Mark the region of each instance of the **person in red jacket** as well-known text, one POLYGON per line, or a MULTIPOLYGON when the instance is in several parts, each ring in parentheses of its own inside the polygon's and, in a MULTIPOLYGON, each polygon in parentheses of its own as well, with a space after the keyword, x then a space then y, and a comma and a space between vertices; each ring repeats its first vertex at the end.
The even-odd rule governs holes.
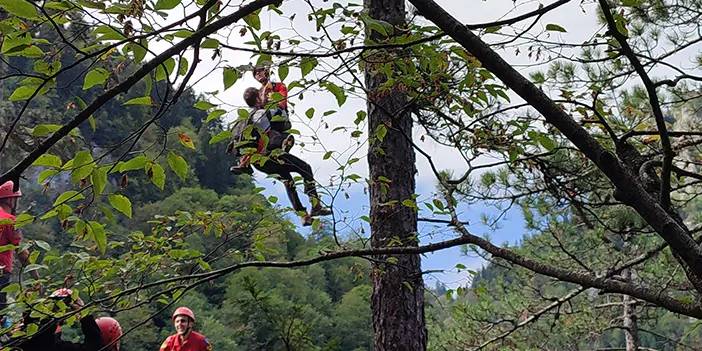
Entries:
MULTIPOLYGON (((256 105, 256 109, 261 109, 266 111, 266 115, 269 116, 270 129, 279 133, 282 138, 279 148, 287 152, 294 146, 295 140, 293 135, 289 131, 292 127, 289 117, 288 106, 287 104, 288 90, 285 84, 281 82, 274 82, 270 80, 270 69, 268 65, 260 65, 253 68, 253 75, 256 80, 261 83, 261 87, 257 90, 258 96, 256 105), (274 93, 279 94, 277 104, 271 105, 271 101, 274 97, 274 93)), ((235 174, 254 174, 250 164, 251 155, 242 155, 237 165, 229 169, 235 174)))
MULTIPOLYGON (((19 246, 22 239, 21 231, 15 228, 14 224, 16 211, 18 200, 22 195, 21 191, 15 188, 15 183, 12 181, 8 181, 0 185, 0 246, 9 245, 19 246)), ((6 293, 2 292, 2 289, 9 284, 13 270, 14 250, 7 250, 0 253, 0 311, 6 307, 6 293)), ((20 260, 24 265, 28 262, 29 253, 26 249, 18 253, 20 260)), ((34 278, 39 279, 37 271, 32 271, 34 278)))
POLYGON ((193 330, 196 319, 194 313, 188 307, 179 307, 173 312, 172 319, 176 332, 175 334, 168 337, 161 345, 160 351, 211 351, 213 350, 211 345, 205 336, 193 330))

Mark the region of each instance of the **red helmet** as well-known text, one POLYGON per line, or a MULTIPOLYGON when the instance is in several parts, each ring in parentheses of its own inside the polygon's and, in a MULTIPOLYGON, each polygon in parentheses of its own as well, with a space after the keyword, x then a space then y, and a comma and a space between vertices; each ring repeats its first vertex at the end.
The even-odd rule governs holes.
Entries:
POLYGON ((119 351, 120 347, 119 339, 122 335, 122 330, 120 325, 118 321, 113 318, 109 317, 101 317, 95 320, 97 325, 100 330, 101 338, 103 345, 107 345, 112 343, 111 350, 119 351))
POLYGON ((72 290, 67 288, 60 288, 56 290, 50 295, 50 298, 60 299, 65 298, 72 296, 72 290))
POLYGON ((174 321, 177 316, 182 315, 189 317, 194 323, 196 321, 195 316, 192 310, 186 307, 178 307, 174 312, 172 316, 172 321, 173 319, 174 321))
POLYGON ((14 191, 14 182, 12 181, 8 181, 0 185, 0 198, 10 198, 21 197, 22 195, 21 191, 20 190, 14 191))

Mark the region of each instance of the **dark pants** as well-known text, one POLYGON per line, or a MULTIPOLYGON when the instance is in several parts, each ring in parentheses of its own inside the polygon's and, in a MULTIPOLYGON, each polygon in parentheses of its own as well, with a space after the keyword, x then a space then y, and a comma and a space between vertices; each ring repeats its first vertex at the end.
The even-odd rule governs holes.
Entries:
POLYGON ((254 167, 262 172, 271 175, 277 175, 282 181, 285 186, 288 197, 295 211, 306 211, 306 209, 302 204, 295 188, 295 184, 291 173, 297 173, 303 178, 304 184, 304 192, 310 197, 310 201, 314 204, 319 204, 319 200, 311 167, 303 160, 293 155, 284 153, 276 157, 271 158, 262 165, 254 162, 254 167))
POLYGON ((11 273, 6 271, 2 270, 2 274, 0 276, 0 311, 6 307, 7 307, 7 304, 6 293, 1 291, 4 288, 10 284, 11 277, 11 273))

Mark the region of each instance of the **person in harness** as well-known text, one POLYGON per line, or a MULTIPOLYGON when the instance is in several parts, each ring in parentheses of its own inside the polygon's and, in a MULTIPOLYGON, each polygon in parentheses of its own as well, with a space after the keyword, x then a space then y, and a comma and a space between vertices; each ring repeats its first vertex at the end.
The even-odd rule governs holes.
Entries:
MULTIPOLYGON (((84 336, 84 342, 76 343, 62 340, 62 330, 60 324, 60 319, 49 316, 42 318, 31 317, 30 313, 26 313, 21 328, 34 324, 38 325, 38 331, 27 339, 22 339, 15 344, 11 342, 6 346, 25 351, 44 351, 48 350, 59 351, 96 351, 100 350, 111 351, 120 351, 120 339, 122 335, 122 330, 118 321, 110 317, 102 317, 95 319, 90 313, 80 319, 81 330, 84 336)), ((77 310, 83 307, 82 299, 74 297, 72 289, 62 288, 53 292, 48 299, 56 303, 61 302, 70 308, 77 310)))
POLYGON ((273 129, 270 122, 270 111, 259 108, 261 95, 259 90, 255 88, 247 88, 244 93, 244 100, 252 110, 249 118, 238 122, 233 131, 235 148, 241 150, 248 155, 266 155, 269 159, 252 162, 254 167, 260 171, 269 175, 276 175, 282 180, 288 197, 294 210, 301 216, 303 226, 312 225, 313 217, 331 215, 332 211, 328 208, 323 206, 318 194, 312 170, 310 165, 296 156, 280 150, 286 138, 285 134, 273 129), (294 180, 291 173, 297 173, 303 177, 304 191, 308 196, 312 207, 310 213, 302 204, 296 190, 294 180))
MULTIPOLYGON (((261 83, 261 87, 258 91, 257 108, 268 111, 266 115, 269 120, 271 129, 280 132, 283 138, 281 145, 281 149, 287 152, 293 147, 295 141, 293 136, 289 131, 292 127, 289 117, 287 102, 288 91, 286 86, 281 82, 272 82, 270 79, 270 70, 268 66, 256 66, 253 70, 253 75, 256 80, 261 83), (274 94, 278 94, 276 101, 272 101, 274 98, 274 94)), ((244 155, 240 157, 238 165, 231 168, 231 171, 235 174, 253 174, 253 170, 250 165, 251 161, 250 155, 244 155)))

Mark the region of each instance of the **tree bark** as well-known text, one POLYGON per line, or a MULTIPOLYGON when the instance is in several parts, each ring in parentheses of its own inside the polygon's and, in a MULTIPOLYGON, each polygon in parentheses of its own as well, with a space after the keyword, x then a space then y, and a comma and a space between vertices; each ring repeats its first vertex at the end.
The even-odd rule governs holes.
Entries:
MULTIPOLYGON (((368 110, 370 142, 368 156, 370 179, 370 209, 371 243, 374 248, 394 246, 417 246, 417 211, 411 206, 402 205, 404 200, 414 201, 415 179, 415 154, 411 144, 412 130, 411 114, 405 110, 408 98, 399 86, 381 87, 389 79, 377 69, 380 64, 372 62, 389 62, 403 55, 403 50, 380 50, 372 53, 365 67, 365 79, 368 97, 368 110)), ((372 302, 374 337, 374 347, 375 351, 394 350, 426 350, 427 339, 424 312, 424 289, 419 255, 414 254, 393 256, 387 255, 379 256, 373 265, 372 276, 373 287, 372 302)), ((369 17, 391 23, 395 29, 406 27, 404 0, 365 0, 364 5, 369 17)), ((381 33, 366 28, 367 35, 372 41, 380 42, 386 39, 381 33)))
MULTIPOLYGON (((623 295, 623 324, 625 336, 626 347, 626 351, 635 351, 639 350, 639 340, 637 318, 635 307, 635 300, 628 295, 623 295)), ((625 280, 631 281, 632 274, 630 270, 626 269, 622 274, 625 280)))

